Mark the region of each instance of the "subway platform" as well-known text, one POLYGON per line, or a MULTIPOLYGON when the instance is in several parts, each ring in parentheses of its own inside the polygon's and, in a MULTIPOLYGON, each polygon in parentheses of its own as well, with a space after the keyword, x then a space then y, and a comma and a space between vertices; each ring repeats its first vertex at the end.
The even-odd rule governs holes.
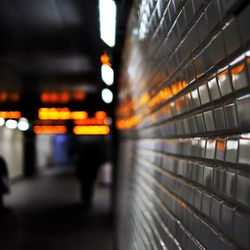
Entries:
POLYGON ((93 206, 90 211, 84 211, 79 202, 79 187, 72 168, 55 167, 46 171, 34 178, 17 182, 11 186, 11 193, 5 197, 5 202, 7 210, 0 218, 0 249, 3 250, 97 250, 112 250, 112 232, 110 210, 110 190, 106 187, 97 187, 94 198, 93 206))

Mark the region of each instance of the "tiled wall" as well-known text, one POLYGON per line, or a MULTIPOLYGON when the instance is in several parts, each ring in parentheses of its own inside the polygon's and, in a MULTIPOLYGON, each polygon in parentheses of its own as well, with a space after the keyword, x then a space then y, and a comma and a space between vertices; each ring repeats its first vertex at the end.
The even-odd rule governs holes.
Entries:
POLYGON ((170 249, 211 249, 215 250, 238 249, 250 249, 250 6, 249 1, 229 0, 135 0, 129 20, 119 84, 119 103, 116 122, 121 137, 119 161, 118 192, 116 205, 119 250, 170 249))

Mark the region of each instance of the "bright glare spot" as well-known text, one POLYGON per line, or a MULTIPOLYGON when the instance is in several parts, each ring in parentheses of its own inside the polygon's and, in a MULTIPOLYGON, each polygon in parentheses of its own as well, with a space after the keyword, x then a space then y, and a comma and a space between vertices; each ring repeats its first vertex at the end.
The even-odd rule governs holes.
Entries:
POLYGON ((250 57, 250 50, 249 50, 245 53, 247 57, 250 57))
POLYGON ((103 89, 102 92, 102 99, 104 102, 109 104, 110 103, 113 101, 113 93, 108 89, 103 89))
POLYGON ((102 79, 106 84, 110 86, 111 85, 113 84, 114 80, 114 73, 113 69, 109 66, 104 64, 104 65, 101 66, 101 73, 102 79))
POLYGON ((5 125, 6 125, 7 128, 12 129, 16 129, 17 127, 17 121, 15 120, 9 119, 11 120, 7 120, 5 125))
POLYGON ((29 128, 29 123, 27 119, 25 118, 21 118, 18 123, 18 129, 22 131, 27 131, 29 128))
POLYGON ((4 118, 0 118, 0 126, 3 126, 5 123, 5 119, 4 118))
POLYGON ((245 55, 243 54, 241 55, 232 61, 230 64, 232 67, 234 64, 238 64, 237 63, 242 61, 243 59, 244 61, 245 55))
POLYGON ((99 10, 100 24, 100 28, 101 38, 105 43, 111 47, 114 47, 115 43, 116 25, 116 5, 114 1, 112 0, 99 0, 99 10))

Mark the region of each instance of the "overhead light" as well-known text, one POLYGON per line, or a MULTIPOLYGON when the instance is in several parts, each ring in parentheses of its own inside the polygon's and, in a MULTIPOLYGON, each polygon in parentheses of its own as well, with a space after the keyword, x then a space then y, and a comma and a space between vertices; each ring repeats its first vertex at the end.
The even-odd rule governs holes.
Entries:
POLYGON ((5 123, 5 119, 0 117, 0 126, 3 126, 5 123))
POLYGON ((9 119, 11 120, 7 120, 5 124, 7 128, 12 129, 16 129, 17 127, 17 121, 15 120, 9 119))
POLYGON ((99 9, 100 27, 101 39, 108 45, 111 47, 114 47, 115 43, 116 25, 116 5, 114 1, 112 0, 99 0, 99 9))
POLYGON ((21 118, 18 123, 18 129, 22 131, 27 131, 29 128, 29 123, 27 119, 25 118, 21 118))
POLYGON ((114 80, 114 73, 113 69, 109 66, 105 64, 104 63, 101 67, 101 72, 102 80, 109 86, 113 84, 114 80))
POLYGON ((109 126, 108 126, 102 125, 104 126, 75 126, 73 129, 73 133, 77 135, 105 135, 109 134, 110 130, 109 126))
POLYGON ((34 126, 33 130, 35 134, 63 134, 67 133, 67 127, 63 125, 55 125, 57 126, 49 125, 37 125, 35 126, 34 126))
POLYGON ((102 96, 102 100, 106 103, 108 104, 112 102, 113 100, 113 94, 109 89, 105 88, 106 89, 103 89, 101 94, 102 96))

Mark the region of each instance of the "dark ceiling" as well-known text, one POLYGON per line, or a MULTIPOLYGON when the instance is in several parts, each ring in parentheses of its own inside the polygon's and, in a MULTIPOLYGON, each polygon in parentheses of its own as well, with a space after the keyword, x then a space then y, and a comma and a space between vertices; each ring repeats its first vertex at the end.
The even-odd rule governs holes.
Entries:
MULTIPOLYGON (((98 0, 0 0, 0 91, 7 90, 16 90, 21 91, 23 100, 20 104, 23 109, 30 108, 31 103, 38 105, 39 91, 46 90, 83 89, 88 93, 97 95, 101 85, 100 74, 100 62, 99 62, 101 42, 99 32, 98 0)), ((92 105, 99 101, 96 97, 87 105, 92 105)), ((4 109, 4 104, 0 106, 4 109)))
POLYGON ((116 0, 117 8, 117 44, 113 51, 101 41, 99 31, 99 23, 98 0, 0 0, 0 96, 3 91, 16 91, 20 93, 21 97, 19 103, 0 102, 0 110, 21 110, 27 118, 37 118, 37 110, 42 104, 40 100, 40 95, 42 91, 84 90, 87 94, 87 98, 84 102, 77 105, 69 103, 74 109, 86 109, 94 111, 98 109, 112 110, 113 105, 104 105, 100 97, 100 92, 104 84, 101 80, 100 73, 100 56, 102 52, 107 50, 113 58, 117 65, 120 57, 125 31, 125 27, 128 11, 131 4, 132 0, 116 0))

